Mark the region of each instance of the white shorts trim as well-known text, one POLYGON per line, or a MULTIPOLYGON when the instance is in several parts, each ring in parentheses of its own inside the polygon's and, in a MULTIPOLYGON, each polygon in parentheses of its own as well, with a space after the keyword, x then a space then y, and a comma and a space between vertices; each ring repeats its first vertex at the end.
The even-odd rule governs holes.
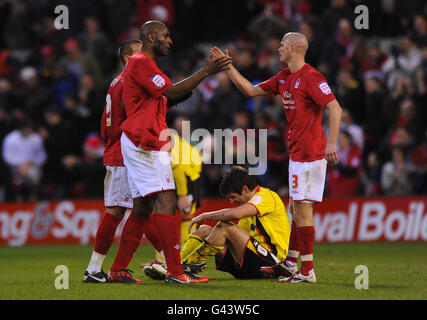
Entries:
POLYGON ((295 201, 299 201, 307 203, 322 202, 326 176, 327 163, 326 159, 322 159, 310 162, 297 162, 290 160, 289 165, 289 190, 290 198, 295 201))
POLYGON ((121 145, 124 163, 127 169, 130 190, 133 198, 145 197, 145 196, 162 191, 175 190, 175 185, 170 160, 170 152, 164 151, 146 150, 135 146, 124 133, 122 133, 121 140, 121 145))
POLYGON ((131 209, 133 206, 133 202, 131 193, 128 182, 127 169, 123 166, 106 166, 106 173, 104 181, 104 203, 106 207, 113 207, 117 206, 131 209))

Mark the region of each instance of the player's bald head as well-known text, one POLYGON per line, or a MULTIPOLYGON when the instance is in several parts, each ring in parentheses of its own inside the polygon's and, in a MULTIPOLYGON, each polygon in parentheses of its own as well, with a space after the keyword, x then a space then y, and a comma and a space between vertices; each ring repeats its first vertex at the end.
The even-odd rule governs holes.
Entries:
POLYGON ((150 34, 157 34, 165 29, 167 29, 167 27, 163 22, 156 20, 152 20, 145 22, 141 28, 141 29, 140 33, 142 42, 144 43, 148 43, 148 38, 150 34))
POLYGON ((283 41, 290 43, 288 44, 294 46, 295 50, 299 53, 303 55, 305 55, 306 52, 308 48, 308 40, 306 36, 304 34, 296 32, 290 32, 286 34, 285 34, 283 38, 283 41))

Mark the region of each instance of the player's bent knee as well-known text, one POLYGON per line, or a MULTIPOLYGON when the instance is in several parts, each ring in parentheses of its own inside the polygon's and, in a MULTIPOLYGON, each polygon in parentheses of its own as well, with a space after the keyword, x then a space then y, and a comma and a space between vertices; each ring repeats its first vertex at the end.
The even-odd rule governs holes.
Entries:
POLYGON ((197 229, 196 229, 191 233, 194 235, 196 235, 203 239, 204 239, 209 236, 213 229, 211 226, 206 225, 202 225, 197 229))

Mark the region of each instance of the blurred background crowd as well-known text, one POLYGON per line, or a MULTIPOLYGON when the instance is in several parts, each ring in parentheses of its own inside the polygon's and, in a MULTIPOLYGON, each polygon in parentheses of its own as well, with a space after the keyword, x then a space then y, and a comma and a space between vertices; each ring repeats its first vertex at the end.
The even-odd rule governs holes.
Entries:
MULTIPOLYGON (((427 131, 426 126, 427 84, 427 5, 425 0, 400 1, 396 0, 235 0, 231 1, 159 0, 0 0, 0 141, 2 147, 0 161, 0 202, 72 198, 102 198, 104 173, 102 162, 103 145, 99 135, 100 121, 109 84, 122 68, 117 57, 118 45, 129 38, 139 38, 140 26, 147 20, 156 19, 164 21, 170 28, 174 44, 169 56, 157 62, 174 83, 188 76, 204 63, 210 47, 216 45, 230 50, 235 67, 254 84, 263 81, 280 71, 281 67, 277 52, 283 34, 289 31, 299 31, 307 36, 310 45, 306 61, 318 69, 327 79, 343 109, 342 127, 338 142, 339 165, 328 168, 325 195, 331 197, 427 194, 427 131), (360 3, 369 7, 369 30, 354 29, 354 7, 360 3), (69 10, 69 29, 57 30, 54 24, 56 16, 53 11, 57 5, 66 5, 69 10)), ((287 197, 287 124, 280 100, 267 98, 246 99, 233 85, 225 74, 221 73, 207 79, 195 90, 191 98, 169 112, 168 119, 170 126, 179 130, 184 120, 190 120, 191 129, 206 128, 212 133, 214 129, 267 129, 267 173, 256 177, 260 183, 287 197)), ((203 197, 218 197, 218 187, 225 165, 204 164, 200 186, 203 197)))

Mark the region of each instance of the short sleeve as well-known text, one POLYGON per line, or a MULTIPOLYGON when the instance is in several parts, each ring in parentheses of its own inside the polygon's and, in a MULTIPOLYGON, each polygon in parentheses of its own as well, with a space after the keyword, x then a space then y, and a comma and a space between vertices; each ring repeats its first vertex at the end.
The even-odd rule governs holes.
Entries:
POLYGON ((275 96, 279 94, 279 88, 277 75, 275 75, 267 80, 258 84, 259 87, 271 96, 275 96))
POLYGON ((271 199, 264 194, 264 195, 258 193, 253 196, 248 202, 248 203, 252 205, 257 209, 259 217, 260 216, 262 216, 269 212, 273 211, 274 208, 272 208, 271 203, 271 199))
POLYGON ((323 107, 330 102, 336 99, 325 78, 321 74, 317 72, 313 72, 308 78, 306 89, 308 95, 319 107, 323 107))
POLYGON ((164 73, 159 70, 155 64, 146 59, 135 59, 131 65, 129 65, 129 75, 135 82, 146 90, 151 96, 155 98, 159 98, 172 84, 170 80, 164 73))

